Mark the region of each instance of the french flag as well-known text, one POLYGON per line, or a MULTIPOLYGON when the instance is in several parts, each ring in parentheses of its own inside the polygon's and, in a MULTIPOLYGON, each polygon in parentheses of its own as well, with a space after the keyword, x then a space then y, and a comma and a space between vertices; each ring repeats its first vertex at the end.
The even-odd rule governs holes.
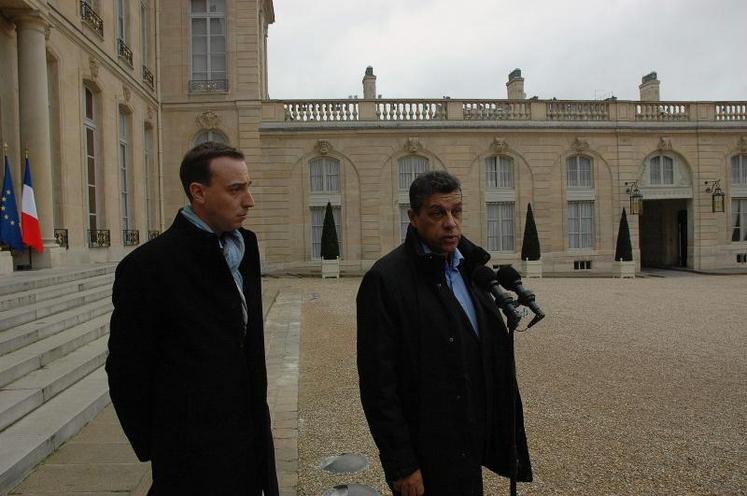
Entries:
POLYGON ((41 236, 40 226, 36 206, 34 192, 32 185, 30 166, 28 157, 25 158, 25 168, 22 197, 22 216, 21 220, 22 228, 22 240, 24 244, 35 249, 39 253, 43 252, 43 244, 41 236))

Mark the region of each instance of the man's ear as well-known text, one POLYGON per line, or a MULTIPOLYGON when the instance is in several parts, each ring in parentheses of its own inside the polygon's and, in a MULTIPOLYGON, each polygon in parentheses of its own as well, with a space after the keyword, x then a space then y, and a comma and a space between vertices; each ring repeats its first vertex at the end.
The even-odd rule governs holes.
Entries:
POLYGON ((189 186, 189 190, 193 201, 199 204, 205 204, 205 185, 198 182, 192 182, 189 186))
POLYGON ((408 208, 407 213, 410 223, 413 227, 417 228, 417 215, 413 209, 412 208, 408 208))

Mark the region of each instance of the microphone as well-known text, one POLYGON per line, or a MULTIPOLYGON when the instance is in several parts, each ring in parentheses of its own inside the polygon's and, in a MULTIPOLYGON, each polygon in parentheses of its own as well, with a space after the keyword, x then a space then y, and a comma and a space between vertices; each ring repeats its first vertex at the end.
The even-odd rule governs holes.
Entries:
POLYGON ((494 297, 496 304, 503 312, 506 317, 509 329, 513 331, 517 328, 521 317, 515 307, 513 299, 506 291, 501 288, 497 280, 495 272, 486 266, 477 266, 472 274, 472 278, 476 285, 481 289, 487 291, 494 297))
POLYGON ((518 297, 519 304, 526 306, 531 309, 535 316, 527 327, 530 328, 544 318, 545 315, 536 303, 536 298, 533 292, 524 287, 522 283, 520 274, 510 265, 502 265, 498 271, 497 276, 500 285, 516 293, 518 297))

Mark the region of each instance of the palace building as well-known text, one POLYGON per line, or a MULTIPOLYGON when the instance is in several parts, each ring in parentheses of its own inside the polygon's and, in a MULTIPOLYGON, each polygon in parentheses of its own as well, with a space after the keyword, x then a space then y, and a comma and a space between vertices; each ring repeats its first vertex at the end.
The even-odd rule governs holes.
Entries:
MULTIPOLYGON (((373 68, 364 70, 361 99, 273 100, 268 97, 267 52, 268 26, 275 22, 273 0, 0 0, 0 139, 7 144, 16 191, 20 197, 24 151, 28 149, 45 251, 32 257, 32 267, 113 262, 167 228, 186 200, 177 174, 182 155, 194 144, 209 140, 228 142, 245 152, 257 203, 246 224, 258 233, 264 272, 318 272, 321 228, 327 202, 334 208, 343 272, 357 274, 400 243, 407 223, 408 185, 417 174, 432 169, 448 170, 463 182, 465 235, 491 252, 494 263, 519 263, 527 206, 532 205, 546 273, 609 272, 613 266, 618 226, 623 208, 627 210, 635 261, 640 266, 679 266, 699 270, 744 267, 747 262, 747 102, 660 101, 660 83, 655 72, 642 77, 639 101, 527 99, 520 70, 508 74, 505 99, 391 99, 380 96, 373 68)), ((28 263, 28 253, 0 252, 0 273, 28 263)))

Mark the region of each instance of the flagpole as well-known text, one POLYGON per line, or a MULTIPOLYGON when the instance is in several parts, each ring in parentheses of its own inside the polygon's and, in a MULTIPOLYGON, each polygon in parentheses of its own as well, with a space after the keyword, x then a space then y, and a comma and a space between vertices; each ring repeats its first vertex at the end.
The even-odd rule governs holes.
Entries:
MULTIPOLYGON (((28 247, 29 259, 29 270, 32 270, 33 266, 32 261, 32 252, 33 250, 31 246, 28 247)), ((28 146, 26 146, 24 152, 25 163, 28 163, 29 151, 28 146)))

